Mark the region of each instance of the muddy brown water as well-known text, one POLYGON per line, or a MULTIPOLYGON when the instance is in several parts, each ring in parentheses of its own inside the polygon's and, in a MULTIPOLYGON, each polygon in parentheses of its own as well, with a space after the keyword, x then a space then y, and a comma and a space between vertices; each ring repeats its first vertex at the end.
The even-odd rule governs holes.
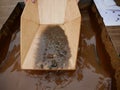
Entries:
POLYGON ((4 44, 2 47, 2 52, 0 52, 0 57, 3 59, 0 64, 0 90, 111 90, 112 86, 112 78, 110 73, 108 72, 110 71, 104 68, 108 66, 100 62, 106 62, 107 56, 106 59, 98 56, 99 51, 97 48, 96 38, 96 34, 93 29, 96 29, 92 26, 97 24, 92 22, 91 21, 88 10, 84 10, 80 12, 82 13, 81 33, 80 42, 78 50, 77 65, 76 70, 74 71, 33 71, 27 70, 29 71, 21 70, 20 67, 20 32, 19 25, 16 29, 16 31, 7 39, 3 41, 6 42, 2 44, 4 44), (5 53, 3 56, 2 53, 5 53))

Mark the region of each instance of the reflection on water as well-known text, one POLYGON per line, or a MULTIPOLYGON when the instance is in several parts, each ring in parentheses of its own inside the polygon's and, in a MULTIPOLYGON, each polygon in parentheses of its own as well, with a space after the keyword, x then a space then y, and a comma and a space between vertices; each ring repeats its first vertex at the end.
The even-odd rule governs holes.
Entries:
POLYGON ((9 48, 8 52, 11 52, 13 50, 14 46, 18 46, 20 43, 19 44, 20 40, 20 32, 15 32, 12 36, 11 42, 9 48))
POLYGON ((89 21, 88 20, 83 18, 81 32, 82 33, 81 35, 79 48, 80 48, 77 61, 77 67, 75 71, 24 71, 20 69, 20 34, 19 30, 13 34, 9 48, 4 64, 0 65, 0 90, 104 90, 111 90, 111 79, 110 77, 100 65, 95 61, 97 61, 96 59, 98 58, 96 54, 96 42, 95 35, 92 30, 92 28, 89 21), (89 32, 87 31, 88 29, 89 31, 89 32))
MULTIPOLYGON (((86 63, 84 58, 81 56, 78 57, 78 60, 77 67, 76 71, 70 71, 72 72, 66 71, 68 72, 62 71, 58 71, 54 72, 46 71, 43 72, 39 71, 24 71, 20 70, 20 53, 19 48, 20 48, 18 43, 20 38, 19 37, 19 32, 17 32, 15 38, 11 42, 7 57, 6 59, 7 59, 5 64, 0 71, 0 90, 7 90, 11 88, 11 90, 27 90, 25 89, 34 90, 63 90, 61 89, 68 90, 73 90, 73 89, 77 90, 81 89, 82 90, 95 90, 102 87, 107 89, 110 88, 111 79, 108 77, 107 77, 100 73, 102 72, 96 73, 96 68, 91 65, 90 63, 86 63), (1 70, 5 67, 10 63, 12 62, 13 63, 2 72, 1 70), (13 43, 14 41, 14 45, 13 43), (11 59, 11 62, 10 61, 11 59), (2 84, 3 83, 5 84, 2 84)), ((84 47, 83 47, 84 49, 86 48, 84 47)))
POLYGON ((94 35, 93 37, 92 37, 89 39, 84 39, 87 45, 89 46, 90 45, 94 45, 96 48, 96 40, 94 35))
POLYGON ((96 40, 95 36, 93 36, 89 39, 84 38, 86 39, 84 39, 87 45, 87 46, 94 45, 95 54, 96 56, 96 60, 98 63, 99 65, 100 61, 98 57, 96 46, 96 40))

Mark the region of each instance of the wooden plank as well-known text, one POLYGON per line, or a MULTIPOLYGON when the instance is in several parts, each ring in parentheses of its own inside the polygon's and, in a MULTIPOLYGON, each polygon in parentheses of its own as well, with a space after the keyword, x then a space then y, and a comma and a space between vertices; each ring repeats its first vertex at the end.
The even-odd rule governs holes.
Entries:
POLYGON ((28 0, 24 9, 21 17, 32 22, 34 22, 38 24, 39 22, 40 24, 39 20, 38 7, 38 2, 34 3, 31 2, 31 0, 28 0))
POLYGON ((38 0, 38 4, 39 14, 40 24, 63 24, 64 23, 65 13, 67 0, 38 0))
POLYGON ((25 19, 22 17, 21 20, 21 34, 20 38, 22 39, 20 39, 21 45, 21 49, 20 47, 21 51, 21 64, 23 64, 24 60, 25 57, 28 51, 34 36, 39 27, 39 24, 35 23, 25 19), (25 26, 24 27, 24 25, 25 25, 25 26))
POLYGON ((118 55, 120 55, 120 26, 110 26, 105 28, 107 28, 107 31, 109 35, 115 49, 118 55))
POLYGON ((65 18, 65 22, 71 21, 79 17, 81 17, 79 9, 77 5, 77 1, 75 0, 67 0, 66 13, 65 18))
POLYGON ((76 66, 77 55, 78 51, 77 53, 78 47, 80 34, 81 22, 81 17, 77 18, 74 20, 65 24, 63 27, 63 29, 64 29, 68 39, 71 51, 71 55, 73 56, 69 59, 69 65, 68 69, 70 69, 75 70, 76 66))

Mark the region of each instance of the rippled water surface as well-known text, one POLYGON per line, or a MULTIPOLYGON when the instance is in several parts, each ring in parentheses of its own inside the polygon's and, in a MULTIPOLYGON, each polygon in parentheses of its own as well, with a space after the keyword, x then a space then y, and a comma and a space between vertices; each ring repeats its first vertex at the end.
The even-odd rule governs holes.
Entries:
POLYGON ((100 60, 98 57, 97 51, 96 48, 96 39, 95 34, 92 29, 93 29, 91 25, 89 16, 87 11, 83 12, 82 17, 81 33, 80 42, 78 50, 77 67, 75 71, 25 71, 20 69, 20 35, 19 26, 18 29, 12 36, 8 51, 6 57, 2 62, 0 65, 0 90, 110 90, 111 88, 111 78, 110 76, 104 69, 100 64, 100 60))

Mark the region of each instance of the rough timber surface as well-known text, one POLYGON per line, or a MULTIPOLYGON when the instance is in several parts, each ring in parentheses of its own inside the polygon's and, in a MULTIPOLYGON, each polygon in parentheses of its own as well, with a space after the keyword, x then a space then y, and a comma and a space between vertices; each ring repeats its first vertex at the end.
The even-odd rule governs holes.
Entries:
POLYGON ((106 28, 111 40, 116 51, 118 56, 120 56, 120 26, 112 26, 110 27, 111 26, 107 27, 106 28))

